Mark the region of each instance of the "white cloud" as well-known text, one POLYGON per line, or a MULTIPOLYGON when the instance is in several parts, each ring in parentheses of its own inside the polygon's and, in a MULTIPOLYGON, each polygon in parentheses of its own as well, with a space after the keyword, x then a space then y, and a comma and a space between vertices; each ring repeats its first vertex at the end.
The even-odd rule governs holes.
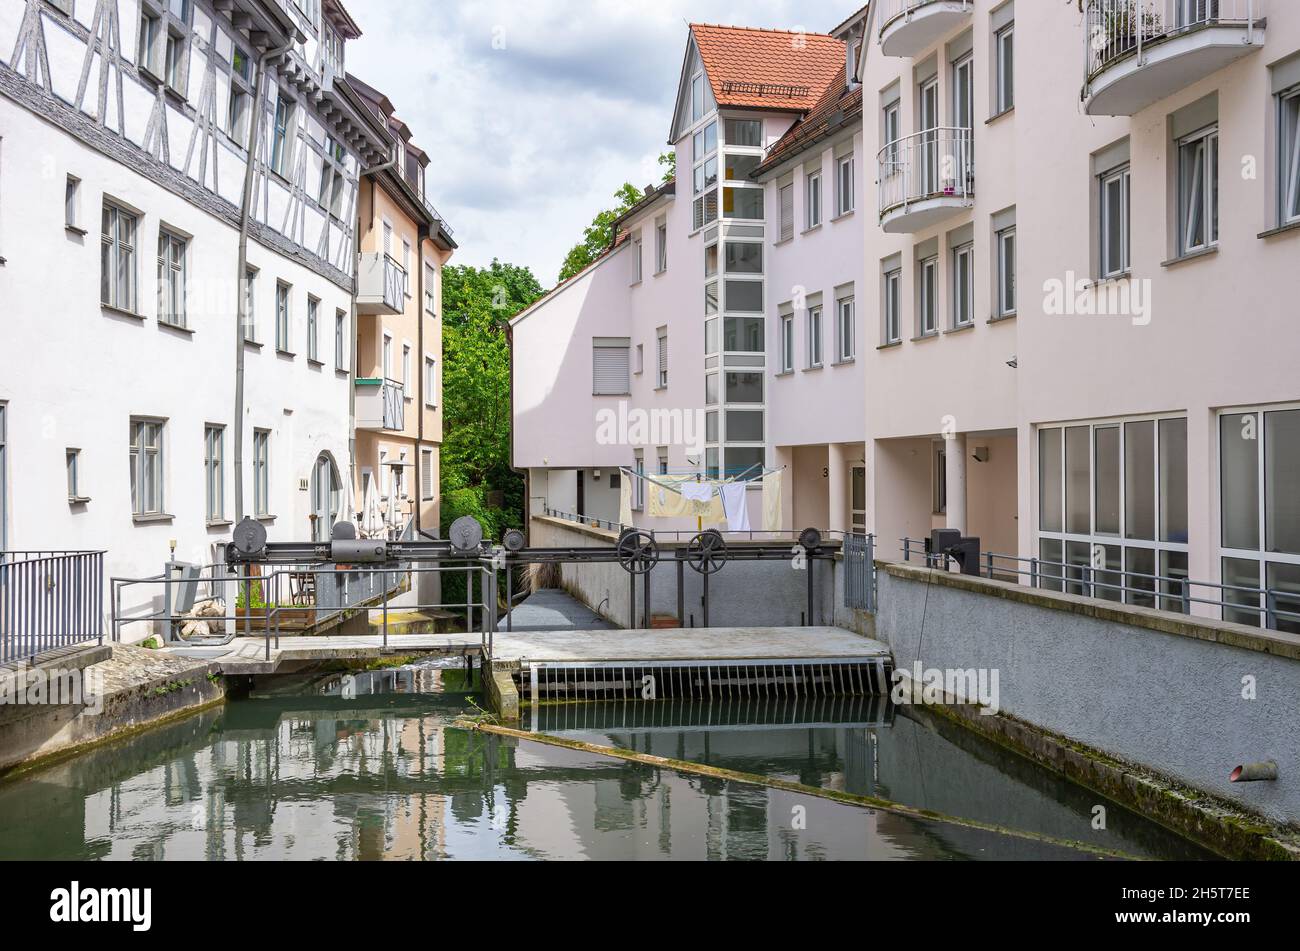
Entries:
POLYGON ((752 0, 748 2, 664 0, 653 7, 623 0, 539 0, 529 3, 352 0, 349 7, 366 35, 348 45, 348 70, 387 95, 430 157, 429 196, 450 222, 461 248, 454 261, 484 266, 494 257, 531 267, 545 287, 553 283, 566 251, 625 180, 642 187, 656 180, 655 158, 664 152, 689 21, 825 31, 848 16, 861 4, 810 0, 752 0))

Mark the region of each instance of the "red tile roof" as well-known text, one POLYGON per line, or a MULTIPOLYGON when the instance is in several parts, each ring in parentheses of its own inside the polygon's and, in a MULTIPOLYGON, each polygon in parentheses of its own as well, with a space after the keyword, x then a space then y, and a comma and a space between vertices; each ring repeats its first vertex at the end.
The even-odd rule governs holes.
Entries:
POLYGON ((802 111, 813 108, 836 75, 844 72, 846 51, 844 42, 823 34, 701 24, 692 24, 691 29, 718 105, 726 107, 750 107, 802 111))
POLYGON ((862 86, 848 91, 843 69, 825 90, 819 102, 803 119, 796 123, 772 146, 763 162, 754 172, 756 177, 803 151, 808 147, 846 122, 852 121, 860 117, 862 112, 862 86))

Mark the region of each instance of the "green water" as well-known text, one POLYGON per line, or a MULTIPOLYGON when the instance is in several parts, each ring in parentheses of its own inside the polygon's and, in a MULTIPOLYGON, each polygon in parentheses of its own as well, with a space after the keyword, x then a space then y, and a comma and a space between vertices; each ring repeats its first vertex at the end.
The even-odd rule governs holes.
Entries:
MULTIPOLYGON (((425 665, 343 679, 339 676, 278 688, 0 784, 0 859, 672 859, 1087 859, 1088 853, 1000 834, 905 818, 759 786, 715 780, 454 728, 456 716, 474 709, 459 670, 425 665)), ((819 786, 888 797, 954 814, 1154 858, 1201 858, 1205 854, 1117 806, 1107 806, 1107 829, 1091 828, 1097 797, 964 734, 939 732, 882 704, 854 700, 805 707, 611 704, 543 709, 538 726, 567 735, 819 786)))

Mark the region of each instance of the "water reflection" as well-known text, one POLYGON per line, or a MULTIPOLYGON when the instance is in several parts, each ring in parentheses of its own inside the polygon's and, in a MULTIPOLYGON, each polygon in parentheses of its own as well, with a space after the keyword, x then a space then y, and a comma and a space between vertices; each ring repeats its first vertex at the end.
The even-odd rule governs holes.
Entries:
MULTIPOLYGON (((1081 854, 1019 839, 910 820, 782 791, 659 770, 617 760, 466 731, 450 725, 472 706, 463 670, 423 666, 256 691, 253 697, 0 785, 0 858, 179 859, 847 859, 1086 858, 1081 854)), ((682 710, 673 723, 665 706, 617 705, 640 710, 641 721, 614 720, 614 711, 588 706, 577 726, 603 741, 831 787, 905 797, 942 782, 970 808, 1025 788, 1046 803, 1054 790, 1034 786, 979 753, 920 742, 920 728, 876 704, 859 703, 838 709, 768 711, 761 726, 722 708, 682 710), (987 789, 969 789, 970 782, 994 783, 987 789), (942 773, 965 763, 945 782, 942 773)), ((547 716, 562 717, 574 728, 577 712, 553 708, 547 716)), ((1116 841, 1143 844, 1131 834, 1116 841)))

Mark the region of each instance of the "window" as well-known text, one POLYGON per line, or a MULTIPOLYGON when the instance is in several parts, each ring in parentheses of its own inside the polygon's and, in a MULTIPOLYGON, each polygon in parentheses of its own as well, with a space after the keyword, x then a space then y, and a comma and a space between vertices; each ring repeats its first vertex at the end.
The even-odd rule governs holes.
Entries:
POLYGON ((320 301, 309 295, 307 309, 307 355, 309 360, 315 363, 319 363, 319 311, 320 301))
POLYGON ((158 319, 162 323, 181 328, 186 326, 185 278, 186 240, 164 229, 159 232, 158 253, 158 319))
POLYGON ((727 280, 725 284, 725 309, 729 311, 751 313, 761 313, 763 309, 763 282, 751 280, 727 280))
POLYGON ((134 314, 138 309, 137 295, 135 249, 138 217, 114 205, 105 202, 102 218, 101 298, 102 304, 134 314))
POLYGON ((1014 104, 1014 25, 1008 25, 995 34, 996 64, 996 113, 1001 114, 1013 108, 1014 104))
POLYGON ((884 106, 882 120, 882 133, 884 141, 888 147, 884 172, 887 176, 900 172, 898 142, 901 136, 900 111, 900 103, 896 100, 884 106))
MULTIPOLYGON (((922 196, 938 192, 940 172, 938 134, 935 132, 923 137, 920 174, 922 196)), ((939 92, 938 79, 934 78, 924 83, 920 88, 918 126, 920 131, 928 132, 939 128, 939 92)))
POLYGON ((318 197, 319 203, 334 219, 339 220, 343 215, 343 202, 346 183, 343 168, 346 158, 346 152, 344 146, 338 143, 331 136, 326 136, 319 193, 318 197))
POLYGON ((1129 167, 1126 165, 1102 176, 1100 185, 1101 191, 1101 221, 1100 236, 1101 240, 1100 259, 1103 279, 1125 274, 1130 268, 1129 249, 1130 223, 1130 183, 1131 179, 1129 167))
POLYGON ((717 142, 717 121, 710 123, 692 136, 693 229, 698 230, 716 220, 718 216, 718 197, 717 193, 718 173, 717 142))
POLYGON ((946 471, 947 455, 947 450, 943 448, 936 448, 933 458, 932 487, 932 513, 938 515, 945 515, 947 508, 947 475, 946 471))
POLYGON ((820 170, 807 174, 806 183, 806 229, 812 229, 821 224, 822 216, 821 200, 822 190, 822 178, 820 170))
POLYGON ((644 344, 637 344, 635 351, 635 361, 633 370, 634 374, 639 375, 644 372, 644 344))
POLYGON ((996 239, 998 258, 998 293, 997 316, 1002 317, 1013 315, 1016 311, 1016 231, 1014 226, 997 232, 996 239))
POLYGON ((347 313, 342 310, 336 310, 335 321, 335 342, 334 346, 335 356, 335 368, 339 371, 348 371, 346 340, 347 338, 346 331, 347 313))
POLYGON ((794 366, 794 318, 792 313, 781 315, 781 349, 780 353, 781 359, 781 373, 792 373, 794 366))
POLYGON ((183 33, 174 29, 168 29, 165 47, 165 81, 170 88, 184 96, 187 92, 187 75, 186 70, 188 55, 188 37, 183 33))
POLYGON ((81 220, 80 205, 80 180, 74 176, 70 175, 66 179, 65 196, 65 228, 85 234, 80 227, 81 220))
POLYGON ((248 130, 248 121, 252 96, 251 79, 251 61, 248 54, 235 45, 232 51, 229 93, 226 120, 226 131, 229 137, 242 147, 246 146, 248 130))
POLYGON ((953 109, 954 125, 959 129, 971 130, 974 123, 973 89, 974 85, 973 76, 974 68, 972 55, 969 54, 953 63, 953 109))
POLYGON ((1222 584, 1257 590, 1232 590, 1229 602, 1237 607, 1224 610, 1223 619, 1300 634, 1300 620, 1279 613, 1300 614, 1300 490, 1297 486, 1297 474, 1300 470, 1300 407, 1225 412, 1219 418, 1222 584))
POLYGON ((761 148, 763 144, 762 139, 762 124, 760 120, 742 119, 726 119, 725 124, 725 136, 727 145, 751 148, 761 148))
POLYGON ((65 454, 68 499, 70 503, 83 503, 88 500, 82 493, 80 460, 82 450, 74 448, 68 448, 65 454))
POLYGON ((291 286, 283 282, 277 282, 276 295, 276 349, 283 353, 290 353, 291 335, 291 286))
POLYGON ((837 215, 845 215, 854 210, 854 163, 853 154, 838 159, 837 172, 837 215))
POLYGON ((140 517, 162 515, 164 510, 163 471, 163 422, 158 420, 132 419, 130 426, 131 497, 133 516, 140 517))
POLYGON ((807 309, 807 368, 815 368, 822 366, 822 310, 820 306, 814 306, 807 309))
POLYGON ((662 273, 667 270, 668 262, 668 232, 666 219, 662 218, 656 222, 655 230, 656 252, 656 273, 662 273))
POLYGON ((1039 552, 1041 585, 1054 590, 1173 611, 1182 611, 1182 581, 1187 575, 1188 528, 1187 419, 1166 417, 1040 428, 1038 438, 1039 468, 1039 552))
POLYGON ((837 362, 844 362, 854 359, 854 332, 855 312, 854 297, 847 297, 837 301, 837 324, 836 328, 837 350, 837 362))
POLYGON ((794 184, 790 183, 779 187, 779 240, 784 241, 792 239, 794 231, 794 184))
POLYGON ((382 371, 383 377, 387 380, 393 379, 393 364, 392 353, 393 339, 390 334, 386 333, 383 336, 381 353, 382 371))
POLYGON ((293 137, 295 124, 295 105, 282 91, 278 95, 275 112, 272 146, 271 167, 274 172, 285 179, 290 178, 292 170, 293 137))
POLYGON ((258 273, 257 269, 251 267, 246 270, 244 290, 245 300, 245 321, 243 338, 246 342, 256 342, 255 305, 255 298, 256 282, 258 273))
POLYGON ((1179 254, 1186 254, 1212 247, 1218 241, 1218 178, 1219 140, 1217 126, 1198 132, 1179 141, 1178 146, 1179 254))
POLYGON ((1280 186, 1281 220, 1282 224, 1300 221, 1300 87, 1291 90, 1280 97, 1280 134, 1281 154, 1279 182, 1280 186))
POLYGON ((667 448, 662 447, 657 449, 658 471, 658 475, 669 475, 669 458, 667 448))
POLYGON ((625 338, 593 338, 593 395, 628 395, 630 391, 629 360, 630 341, 625 338))
POLYGON ((705 101, 704 76, 700 74, 693 77, 691 85, 691 112, 692 122, 700 120, 705 115, 705 101))
POLYGON ((642 450, 634 450, 634 458, 633 471, 637 477, 633 478, 633 499, 632 508, 637 511, 643 510, 645 503, 645 470, 644 455, 642 450))
POLYGON ((901 340, 901 286, 902 274, 901 269, 892 269, 884 275, 883 311, 884 315, 884 343, 889 344, 896 343, 901 340))
POLYGON ((436 295, 438 275, 436 269, 431 265, 426 265, 425 269, 424 292, 424 307, 426 315, 430 317, 436 317, 436 295))
POLYGON ((269 518, 269 494, 270 430, 256 429, 253 435, 253 489, 254 515, 258 518, 269 518))
POLYGON ((642 261, 642 241, 640 232, 637 232, 633 237, 631 244, 632 248, 632 278, 631 283, 634 285, 641 283, 643 278, 642 261))
POLYGON ((407 240, 403 238, 403 257, 402 261, 403 267, 403 281, 404 293, 407 298, 411 298, 411 268, 412 248, 411 243, 407 240))
MULTIPOLYGON (((724 350, 729 353, 763 353, 765 349, 765 322, 763 317, 751 317, 729 316, 724 319, 724 350)), ((743 361, 732 361, 742 365, 753 365, 743 361)))
POLYGON ((973 280, 974 274, 973 261, 974 251, 973 244, 967 243, 953 249, 953 326, 957 328, 971 325, 973 321, 973 280))
POLYGON ((150 72, 156 77, 161 78, 160 71, 158 67, 158 41, 160 36, 162 23, 161 17, 146 8, 142 8, 141 14, 137 52, 137 63, 139 67, 150 72))
POLYGON ((657 365, 658 369, 657 382, 657 388, 662 389, 668 386, 668 339, 666 326, 658 329, 657 344, 657 365))
POLYGON ((424 403, 430 408, 436 408, 438 404, 438 387, 436 371, 436 360, 432 357, 426 356, 424 362, 424 403))
POLYGON ((402 348, 402 378, 401 380, 404 398, 409 400, 413 398, 413 389, 414 381, 412 375, 412 368, 411 349, 410 345, 404 344, 402 348))
MULTIPOLYGON (((728 241, 725 246, 725 269, 728 274, 740 273, 745 274, 761 274, 763 270, 763 245, 759 243, 728 241)), ((728 309, 734 309, 729 302, 728 309)))
POLYGON ((920 263, 919 303, 920 333, 923 336, 937 332, 937 277, 938 257, 930 257, 920 263))
POLYGON ((435 497, 435 485, 434 452, 430 449, 421 449, 421 497, 423 501, 432 501, 435 497))
POLYGON ((764 190, 760 187, 728 187, 724 190, 723 203, 723 213, 727 218, 760 221, 764 219, 764 190))
POLYGON ((224 426, 208 425, 205 429, 205 477, 206 519, 208 523, 224 522, 224 426))

